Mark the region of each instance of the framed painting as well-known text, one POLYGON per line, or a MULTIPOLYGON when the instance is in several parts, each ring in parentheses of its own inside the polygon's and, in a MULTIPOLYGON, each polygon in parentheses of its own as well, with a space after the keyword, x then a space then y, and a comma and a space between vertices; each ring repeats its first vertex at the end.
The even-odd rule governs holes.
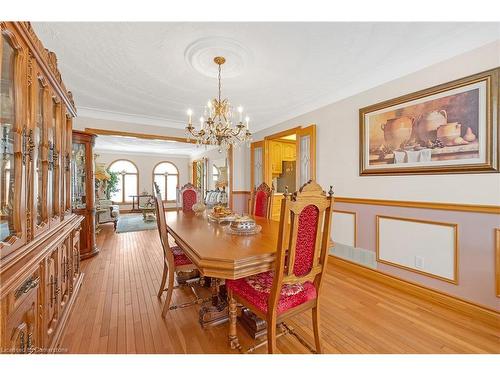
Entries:
POLYGON ((500 68, 491 70, 360 109, 360 175, 432 174, 498 172, 499 142, 499 82, 500 68))

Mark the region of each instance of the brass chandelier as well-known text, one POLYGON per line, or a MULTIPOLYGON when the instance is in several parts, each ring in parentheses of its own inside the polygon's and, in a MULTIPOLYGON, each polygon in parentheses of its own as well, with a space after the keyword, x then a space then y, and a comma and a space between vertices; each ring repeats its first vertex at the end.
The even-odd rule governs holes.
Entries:
POLYGON ((249 130, 249 118, 247 115, 243 124, 243 109, 240 105, 237 109, 239 116, 238 123, 233 127, 233 108, 228 99, 221 99, 221 66, 226 61, 224 57, 218 56, 213 59, 218 66, 218 97, 210 100, 204 108, 204 117, 200 117, 200 127, 197 131, 192 123, 192 118, 193 112, 190 108, 187 112, 188 116, 188 124, 186 127, 186 134, 189 139, 194 139, 197 145, 205 144, 218 146, 219 151, 227 150, 232 145, 238 146, 243 143, 250 145, 251 138, 251 134, 249 130))

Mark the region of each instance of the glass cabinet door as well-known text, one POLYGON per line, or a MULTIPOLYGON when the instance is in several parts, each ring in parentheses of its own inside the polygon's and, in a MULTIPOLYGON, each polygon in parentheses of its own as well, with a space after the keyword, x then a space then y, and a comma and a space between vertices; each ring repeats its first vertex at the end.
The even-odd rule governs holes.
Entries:
POLYGON ((52 190, 52 199, 53 205, 52 209, 54 219, 58 217, 60 212, 60 205, 59 198, 60 194, 59 189, 60 184, 59 183, 60 179, 59 178, 60 169, 59 162, 59 142, 60 136, 58 133, 59 125, 58 127, 60 106, 53 98, 52 103, 52 118, 51 122, 52 132, 52 149, 53 147, 52 156, 53 169, 52 190))
POLYGON ((51 103, 51 110, 49 126, 47 130, 48 144, 48 179, 47 183, 48 201, 48 217, 52 220, 58 219, 59 211, 58 177, 59 173, 57 135, 57 126, 58 116, 57 114, 59 107, 58 103, 53 99, 51 103))
POLYGON ((36 91, 35 96, 35 123, 33 135, 34 147, 34 175, 33 182, 34 186, 33 190, 34 194, 34 204, 36 213, 35 220, 37 229, 47 223, 46 201, 44 193, 45 189, 44 176, 46 173, 44 165, 44 158, 45 129, 45 106, 46 90, 41 80, 38 80, 38 84, 33 87, 36 91))
POLYGON ((19 69, 19 51, 14 45, 8 34, 0 30, 0 110, 0 135, 1 139, 0 150, 0 257, 2 257, 21 244, 25 238, 21 222, 21 205, 25 206, 21 197, 21 192, 23 187, 22 142, 23 137, 20 128, 19 110, 17 100, 22 97, 16 92, 19 88, 17 69, 19 69))
POLYGON ((68 115, 66 116, 65 131, 65 146, 64 159, 65 179, 64 177, 65 185, 64 189, 65 193, 65 211, 71 212, 71 169, 70 162, 71 164, 72 146, 72 118, 68 115))
POLYGON ((86 208, 86 155, 85 144, 81 143, 73 143, 72 148, 72 157, 71 161, 72 167, 72 171, 71 175, 72 181, 72 209, 81 209, 86 208))

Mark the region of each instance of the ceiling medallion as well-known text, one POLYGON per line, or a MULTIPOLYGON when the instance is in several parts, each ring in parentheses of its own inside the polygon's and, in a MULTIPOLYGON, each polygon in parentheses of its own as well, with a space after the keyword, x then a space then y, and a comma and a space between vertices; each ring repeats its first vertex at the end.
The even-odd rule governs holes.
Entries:
POLYGON ((218 67, 218 97, 208 101, 204 109, 204 117, 200 117, 200 126, 199 130, 195 130, 195 128, 192 124, 192 117, 193 113, 191 109, 187 110, 188 118, 188 123, 186 127, 186 134, 189 139, 194 139, 198 145, 205 144, 218 146, 220 152, 228 149, 232 145, 236 146, 245 143, 249 146, 251 141, 251 134, 249 130, 249 116, 245 118, 246 126, 243 122, 243 107, 237 107, 239 118, 238 123, 233 127, 232 121, 233 117, 233 108, 228 99, 221 99, 221 67, 227 60, 221 56, 216 56, 213 60, 218 67))
POLYGON ((200 38, 191 44, 185 49, 184 56, 186 62, 192 69, 205 76, 212 78, 217 77, 217 68, 213 63, 213 56, 223 56, 231 63, 225 65, 224 72, 225 79, 240 76, 246 68, 251 65, 253 58, 249 50, 239 42, 231 38, 216 36, 200 38))

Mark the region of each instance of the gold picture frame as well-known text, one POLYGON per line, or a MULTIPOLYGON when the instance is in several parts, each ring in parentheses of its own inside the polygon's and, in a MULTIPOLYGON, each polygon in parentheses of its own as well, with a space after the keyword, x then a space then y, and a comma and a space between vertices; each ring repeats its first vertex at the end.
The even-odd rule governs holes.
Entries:
POLYGON ((484 173, 499 172, 499 105, 500 89, 499 85, 500 67, 362 108, 359 111, 359 172, 360 176, 379 175, 441 174, 484 173))

